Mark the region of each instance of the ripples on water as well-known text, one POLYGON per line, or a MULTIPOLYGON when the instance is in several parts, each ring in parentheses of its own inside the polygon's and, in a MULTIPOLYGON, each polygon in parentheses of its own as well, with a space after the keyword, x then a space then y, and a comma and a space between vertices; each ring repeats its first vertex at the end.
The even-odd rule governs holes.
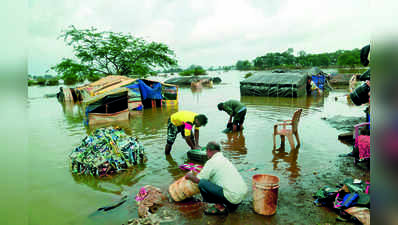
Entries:
POLYGON ((349 151, 348 147, 337 141, 337 131, 320 118, 344 114, 363 116, 363 108, 350 106, 344 98, 345 90, 336 90, 323 97, 281 98, 240 96, 239 83, 244 73, 233 71, 220 75, 223 80, 222 85, 215 85, 213 89, 192 90, 188 88, 180 88, 178 108, 147 109, 133 114, 130 121, 119 122, 112 124, 123 128, 130 135, 135 136, 144 144, 148 159, 147 163, 110 179, 101 179, 71 175, 69 170, 68 155, 80 142, 84 136, 96 129, 108 125, 84 126, 83 121, 84 116, 79 105, 63 105, 57 102, 56 98, 43 98, 47 94, 55 94, 59 87, 29 87, 28 112, 30 127, 29 137, 30 143, 30 183, 40 194, 30 196, 31 203, 43 201, 57 205, 62 202, 63 207, 32 208, 31 219, 33 224, 43 224, 43 220, 48 214, 55 215, 47 220, 56 221, 56 215, 78 215, 73 217, 57 218, 63 223, 73 223, 120 224, 126 221, 126 214, 133 215, 136 208, 94 221, 86 221, 88 215, 94 210, 115 200, 115 196, 124 193, 135 195, 141 186, 151 184, 166 190, 169 184, 185 173, 177 167, 187 161, 186 151, 188 147, 183 139, 178 135, 170 157, 164 157, 164 146, 166 142, 167 121, 169 116, 178 110, 190 110, 208 115, 209 123, 200 130, 200 143, 203 147, 209 141, 215 140, 221 144, 224 153, 236 166, 250 187, 251 176, 257 173, 267 173, 277 175, 281 180, 281 184, 296 182, 300 177, 311 173, 315 169, 321 168, 324 161, 335 157, 339 153, 349 151), (272 134, 274 124, 281 120, 290 119, 297 108, 304 108, 298 130, 302 144, 300 149, 291 151, 287 142, 285 151, 273 151, 272 134), (225 112, 218 111, 216 106, 219 102, 230 99, 240 99, 248 109, 243 131, 231 134, 225 134, 221 132, 225 127, 228 117, 225 112))

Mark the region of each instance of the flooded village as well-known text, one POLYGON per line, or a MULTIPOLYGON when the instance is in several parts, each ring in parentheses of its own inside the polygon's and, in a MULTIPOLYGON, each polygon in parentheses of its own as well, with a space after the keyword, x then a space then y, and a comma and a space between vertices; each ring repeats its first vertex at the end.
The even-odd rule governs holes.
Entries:
POLYGON ((27 200, 28 224, 132 225, 200 224, 370 224, 372 182, 370 178, 371 136, 374 109, 371 94, 371 57, 374 46, 364 29, 343 29, 347 24, 366 23, 366 19, 358 21, 351 18, 360 18, 357 5, 346 2, 345 8, 334 2, 290 3, 249 1, 234 1, 227 4, 220 1, 178 1, 168 3, 155 1, 112 2, 99 1, 90 5, 76 2, 76 8, 60 3, 55 12, 46 4, 32 2, 32 43, 28 70, 26 112, 28 149, 27 192, 19 195, 27 200), (319 18, 319 9, 326 7, 328 11, 319 18))
MULTIPOLYGON (((367 121, 365 106, 356 106, 347 99, 349 84, 336 86, 333 90, 326 90, 320 95, 315 91, 308 96, 305 92, 306 76, 300 75, 304 93, 299 96, 254 96, 241 96, 242 85, 251 78, 244 79, 245 71, 212 72, 210 77, 217 77, 223 81, 210 87, 195 88, 185 85, 165 85, 164 81, 126 79, 116 76, 107 78, 114 86, 100 81, 80 86, 63 86, 61 93, 58 86, 46 87, 29 87, 29 116, 32 120, 33 137, 31 146, 34 168, 29 172, 39 177, 31 184, 41 193, 32 197, 32 201, 43 201, 51 196, 55 202, 62 201, 64 206, 44 210, 39 207, 32 210, 32 221, 38 221, 51 210, 55 220, 68 221, 72 224, 125 224, 139 217, 139 205, 135 198, 143 186, 150 185, 159 189, 165 197, 154 215, 159 216, 147 223, 174 224, 265 224, 300 224, 335 223, 338 215, 333 207, 317 206, 313 195, 326 186, 337 192, 348 179, 365 184, 370 181, 368 162, 355 163, 355 157, 343 156, 353 151, 354 126, 367 121), (200 194, 177 202, 170 196, 168 187, 187 173, 181 166, 190 163, 203 166, 203 161, 191 160, 188 156, 189 146, 178 135, 170 155, 164 155, 164 146, 167 140, 167 119, 181 109, 206 114, 209 123, 200 129, 200 145, 205 146, 210 141, 218 141, 224 155, 235 165, 248 187, 248 191, 238 209, 229 215, 211 216, 203 214, 204 207, 200 194), (85 139, 99 130, 109 128, 122 129, 125 136, 133 137, 143 146, 146 160, 109 174, 90 174, 70 166, 71 152, 77 152, 77 147, 82 146, 85 139), (253 194, 253 175, 267 174, 278 178, 276 214, 267 216, 255 213, 253 194), (217 104, 234 98, 246 106, 247 114, 243 130, 223 134, 228 118, 227 113, 217 110, 217 104), (298 108, 302 110, 297 127, 300 144, 291 148, 287 139, 284 147, 280 147, 281 138, 277 136, 275 149, 273 139, 274 125, 291 119, 298 108), (160 92, 161 104, 150 98, 144 99, 142 91, 126 90, 126 94, 118 96, 120 88, 137 87, 140 81, 145 84, 161 84, 160 92), (101 92, 105 86, 109 91, 92 97, 84 94, 84 90, 101 92), (96 211, 102 207, 119 203, 123 199, 123 204, 108 211, 96 211), (111 106, 118 101, 123 101, 125 106, 113 112, 111 106), (338 140, 340 135, 351 131, 351 140, 338 140), (43 96, 58 91, 58 97, 48 98, 43 96), (38 114, 45 116, 46 120, 35 120, 38 114), (174 99, 166 100, 166 93, 174 99), (79 102, 76 96, 83 96, 79 102), (128 114, 119 118, 127 110, 128 114), (40 146, 39 152, 35 146, 40 146)), ((283 75, 270 72, 264 74, 254 72, 253 77, 283 75)), ((301 89, 298 84, 293 90, 301 89)))

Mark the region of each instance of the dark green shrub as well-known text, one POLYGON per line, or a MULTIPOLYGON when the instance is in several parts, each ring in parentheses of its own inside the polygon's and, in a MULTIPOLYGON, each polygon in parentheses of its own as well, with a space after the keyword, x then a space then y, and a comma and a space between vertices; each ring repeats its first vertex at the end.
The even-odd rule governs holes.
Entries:
POLYGON ((99 80, 101 77, 99 75, 95 74, 91 74, 87 76, 88 81, 93 82, 99 80))
POLYGON ((38 77, 36 80, 37 84, 40 85, 45 85, 46 83, 46 79, 43 77, 38 77))
POLYGON ((28 86, 38 85, 36 84, 38 83, 34 80, 28 80, 28 86))
POLYGON ((252 76, 254 74, 250 72, 246 74, 245 74, 244 78, 248 78, 252 76))
POLYGON ((46 84, 48 86, 54 86, 59 85, 59 79, 55 77, 56 78, 53 78, 47 79, 46 84))

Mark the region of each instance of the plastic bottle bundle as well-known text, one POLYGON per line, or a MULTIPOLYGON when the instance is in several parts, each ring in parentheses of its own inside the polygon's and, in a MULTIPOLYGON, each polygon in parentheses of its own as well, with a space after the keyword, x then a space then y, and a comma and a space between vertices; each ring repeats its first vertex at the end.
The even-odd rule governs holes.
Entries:
POLYGON ((100 128, 95 131, 83 139, 81 143, 70 155, 72 173, 79 174, 83 174, 95 176, 102 176, 121 171, 144 161, 145 156, 144 147, 136 138, 128 136, 123 130, 116 128, 100 128))

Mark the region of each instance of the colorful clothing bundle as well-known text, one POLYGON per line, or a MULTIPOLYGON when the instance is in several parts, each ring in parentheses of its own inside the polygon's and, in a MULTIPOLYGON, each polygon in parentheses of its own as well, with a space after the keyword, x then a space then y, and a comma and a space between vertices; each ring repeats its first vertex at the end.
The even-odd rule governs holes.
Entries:
POLYGON ((343 184, 336 188, 325 186, 320 189, 312 196, 317 199, 313 202, 317 206, 326 206, 335 210, 339 215, 337 219, 345 221, 354 220, 358 220, 365 224, 368 224, 367 218, 365 214, 369 212, 370 200, 370 183, 357 180, 349 179, 345 179, 343 184), (355 213, 351 213, 357 210, 350 210, 354 208, 359 208, 361 212, 360 217, 355 213))
POLYGON ((203 168, 204 167, 198 164, 190 163, 186 163, 188 164, 184 164, 178 167, 181 168, 182 170, 193 171, 197 172, 199 173, 203 168))
POLYGON ((359 135, 355 141, 355 147, 357 147, 359 152, 359 160, 369 159, 370 157, 370 136, 364 135, 359 135))

